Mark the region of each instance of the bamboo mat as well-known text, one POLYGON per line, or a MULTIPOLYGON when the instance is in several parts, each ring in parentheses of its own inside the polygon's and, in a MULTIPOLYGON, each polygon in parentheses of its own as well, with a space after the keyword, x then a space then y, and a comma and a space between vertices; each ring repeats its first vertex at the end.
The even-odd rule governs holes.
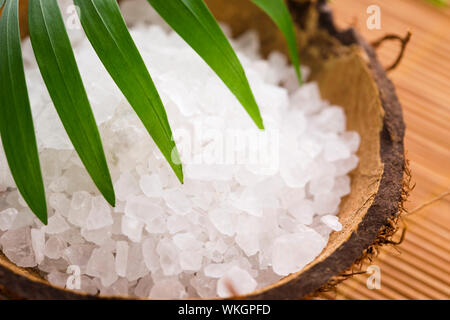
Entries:
MULTIPOLYGON (((406 148, 415 187, 405 207, 410 211, 450 190, 450 9, 436 7, 422 0, 375 1, 371 0, 340 0, 331 2, 337 24, 341 27, 353 26, 369 41, 375 40, 387 33, 396 33, 403 36, 409 29, 412 33, 412 38, 401 64, 389 74, 396 86, 399 99, 403 107, 405 121, 407 126, 406 137, 406 148), (381 8, 381 30, 369 30, 366 26, 366 21, 369 16, 366 12, 367 7, 374 4, 381 8)), ((408 216, 405 220, 407 227, 405 242, 395 247, 384 247, 378 256, 370 264, 379 266, 381 273, 381 289, 368 290, 366 283, 369 276, 365 274, 355 276, 337 286, 336 292, 324 293, 318 298, 327 299, 450 299, 450 194, 437 201, 408 216)), ((382 45, 378 51, 380 60, 386 65, 390 65, 396 58, 400 46, 397 42, 382 45)), ((366 271, 368 263, 361 269, 366 271)))

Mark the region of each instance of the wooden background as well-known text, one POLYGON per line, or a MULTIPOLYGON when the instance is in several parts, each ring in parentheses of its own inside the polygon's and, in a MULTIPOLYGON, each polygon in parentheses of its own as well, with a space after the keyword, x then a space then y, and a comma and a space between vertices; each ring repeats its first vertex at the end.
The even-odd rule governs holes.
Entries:
MULTIPOLYGON (((400 246, 383 248, 380 254, 371 264, 379 266, 381 273, 381 289, 369 290, 366 285, 368 275, 364 274, 356 276, 340 284, 336 291, 323 294, 319 298, 332 299, 450 299, 450 196, 448 192, 450 188, 450 8, 443 8, 432 5, 424 0, 335 0, 330 2, 339 27, 353 26, 369 41, 378 39, 387 33, 395 33, 404 36, 409 29, 412 33, 412 38, 401 64, 389 74, 396 86, 399 99, 403 107, 405 121, 407 126, 406 137, 406 148, 415 188, 411 193, 406 207, 410 212, 442 194, 442 198, 410 214, 405 220, 407 227, 406 238, 400 246), (369 16, 366 12, 368 6, 376 4, 381 8, 381 30, 368 30, 366 23, 369 16)), ((396 58, 399 48, 399 42, 384 43, 378 50, 380 60, 386 65, 390 65, 396 58)), ((367 264, 361 269, 366 271, 367 264)))

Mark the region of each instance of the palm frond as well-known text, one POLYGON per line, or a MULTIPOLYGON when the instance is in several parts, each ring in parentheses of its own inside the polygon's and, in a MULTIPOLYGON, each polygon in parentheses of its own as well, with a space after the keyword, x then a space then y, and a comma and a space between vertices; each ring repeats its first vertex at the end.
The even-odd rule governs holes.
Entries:
POLYGON ((115 206, 115 197, 112 182, 106 161, 100 137, 90 105, 75 59, 60 11, 56 0, 29 0, 29 19, 30 37, 36 59, 52 100, 66 131, 81 160, 100 191, 111 205, 115 206))
POLYGON ((120 9, 115 0, 73 0, 80 9, 80 19, 84 30, 95 51, 113 79, 135 111, 181 182, 183 181, 183 173, 177 149, 172 137, 172 133, 163 104, 142 58, 131 37, 121 14, 120 9))
POLYGON ((12 175, 19 191, 30 208, 43 223, 47 224, 47 208, 43 181, 40 166, 28 93, 26 85, 21 49, 18 10, 18 0, 8 0, 5 5, 0 22, 0 77, 1 81, 0 90, 0 130, 3 146, 12 175))

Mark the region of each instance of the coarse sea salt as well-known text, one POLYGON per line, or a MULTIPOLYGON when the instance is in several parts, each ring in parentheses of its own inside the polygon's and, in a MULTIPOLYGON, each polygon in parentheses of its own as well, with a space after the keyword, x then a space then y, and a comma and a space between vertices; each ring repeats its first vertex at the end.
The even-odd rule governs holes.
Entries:
MULTIPOLYGON (((122 2, 122 10, 138 47, 161 95, 183 160, 185 183, 180 184, 134 112, 103 67, 80 28, 68 28, 82 75, 100 130, 117 197, 117 206, 112 209, 99 194, 74 151, 53 106, 41 77, 28 38, 22 43, 26 74, 49 205, 49 225, 44 227, 33 215, 18 192, 9 171, 4 153, 0 151, 0 249, 12 262, 22 267, 38 267, 54 285, 66 286, 69 270, 79 267, 81 290, 85 292, 159 298, 197 298, 226 297, 234 293, 244 294, 272 283, 289 274, 298 271, 314 259, 326 245, 330 232, 341 230, 342 226, 336 216, 341 198, 350 192, 350 179, 347 174, 358 165, 356 153, 360 142, 358 133, 346 131, 346 120, 343 109, 322 100, 316 83, 308 82, 299 88, 292 68, 281 53, 274 52, 265 60, 260 56, 258 35, 252 30, 231 41, 245 69, 261 111, 266 130, 260 132, 234 96, 193 50, 165 25, 145 0, 122 2)), ((59 1, 66 19, 76 26, 77 22, 67 9, 70 0, 59 1)))

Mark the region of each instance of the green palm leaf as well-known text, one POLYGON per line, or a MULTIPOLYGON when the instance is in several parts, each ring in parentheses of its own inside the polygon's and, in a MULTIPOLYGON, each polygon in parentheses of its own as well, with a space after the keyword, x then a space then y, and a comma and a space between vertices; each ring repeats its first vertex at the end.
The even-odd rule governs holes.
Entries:
POLYGON ((203 59, 216 73, 228 87, 237 98, 260 129, 264 128, 260 112, 243 69, 235 53, 215 19, 205 4, 203 0, 147 0, 159 14, 203 59))
POLYGON ((183 173, 175 143, 172 139, 172 134, 162 102, 151 78, 121 15, 120 10, 115 0, 73 0, 80 9, 80 20, 88 38, 100 59, 145 126, 147 130, 171 166, 180 181, 183 181, 183 173))
POLYGON ((47 211, 45 194, 32 118, 21 53, 18 13, 18 0, 11 0, 6 3, 0 22, 0 99, 0 131, 3 145, 10 169, 18 189, 30 208, 43 223, 47 224, 47 211))
POLYGON ((42 75, 59 116, 70 139, 92 179, 106 199, 111 205, 115 206, 115 196, 99 133, 96 124, 75 59, 59 8, 56 0, 29 0, 29 18, 30 36, 34 52, 42 75))
POLYGON ((300 67, 299 54, 295 32, 294 25, 291 16, 287 7, 283 0, 251 0, 259 7, 272 19, 282 32, 287 41, 290 57, 295 69, 299 83, 302 84, 302 79, 300 67))

